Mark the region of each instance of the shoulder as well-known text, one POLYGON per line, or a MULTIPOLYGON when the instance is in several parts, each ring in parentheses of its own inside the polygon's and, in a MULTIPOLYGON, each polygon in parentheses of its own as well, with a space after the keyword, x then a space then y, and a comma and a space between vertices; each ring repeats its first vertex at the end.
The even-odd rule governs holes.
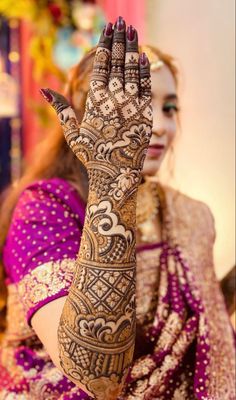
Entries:
POLYGON ((69 258, 74 258, 77 253, 84 220, 85 210, 84 205, 75 188, 66 181, 58 178, 53 178, 33 182, 24 189, 20 195, 14 211, 3 251, 3 258, 5 267, 9 275, 14 280, 19 280, 27 273, 40 265, 48 262, 60 260, 63 256, 69 258))
POLYGON ((169 203, 171 202, 173 207, 177 207, 180 208, 182 207, 187 210, 191 210, 194 212, 204 214, 204 216, 209 215, 212 219, 213 217, 212 213, 208 205, 202 201, 195 199, 194 199, 188 195, 181 192, 180 191, 169 186, 164 186, 163 184, 162 188, 164 192, 166 198, 169 203))
POLYGON ((44 179, 35 181, 29 184, 20 194, 13 213, 12 219, 12 223, 15 222, 24 221, 27 223, 40 220, 57 219, 62 215, 65 217, 72 218, 80 224, 83 224, 85 212, 85 205, 75 188, 66 180, 59 178, 51 178, 49 179, 44 179))
POLYGON ((164 194, 165 201, 168 211, 177 224, 182 226, 183 225, 189 230, 193 232, 200 231, 204 231, 211 239, 213 242, 215 239, 215 226, 214 217, 208 205, 203 202, 199 200, 194 199, 187 195, 171 187, 162 185, 161 187, 164 194))
POLYGON ((30 203, 36 203, 36 202, 48 204, 56 201, 57 202, 64 205, 64 208, 68 207, 73 209, 77 209, 79 204, 83 209, 84 205, 83 202, 76 189, 67 181, 61 178, 54 177, 56 178, 44 179, 35 181, 28 185, 21 193, 17 204, 16 209, 22 207, 28 209, 27 204, 30 203))

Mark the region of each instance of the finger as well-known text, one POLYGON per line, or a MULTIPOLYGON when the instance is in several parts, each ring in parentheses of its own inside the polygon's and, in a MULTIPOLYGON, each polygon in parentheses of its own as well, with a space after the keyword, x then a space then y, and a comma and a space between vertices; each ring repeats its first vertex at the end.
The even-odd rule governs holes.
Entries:
POLYGON ((124 78, 124 72, 125 50, 125 32, 126 28, 125 26, 125 22, 122 17, 118 17, 114 29, 113 41, 112 45, 111 64, 111 70, 109 82, 109 88, 111 92, 118 92, 123 90, 124 78))
POLYGON ((92 75, 91 81, 98 81, 103 82, 107 86, 109 72, 110 68, 111 48, 112 46, 113 28, 111 23, 108 23, 101 34, 97 49, 95 56, 92 75))
POLYGON ((150 68, 150 64, 148 59, 145 53, 142 53, 139 60, 140 76, 140 97, 147 97, 151 99, 151 81, 150 68))
POLYGON ((125 67, 125 91, 129 93, 130 95, 137 96, 139 91, 139 62, 138 41, 138 37, 137 32, 132 25, 128 27, 126 37, 126 44, 125 67))
POLYGON ((58 113, 56 114, 61 114, 59 113, 64 111, 63 110, 69 107, 70 107, 70 105, 67 99, 62 95, 58 93, 51 89, 47 88, 48 89, 40 89, 40 92, 42 95, 50 104, 55 110, 58 113))
POLYGON ((76 141, 79 135, 78 136, 79 129, 79 125, 74 111, 65 97, 58 93, 50 89, 41 89, 40 91, 43 96, 50 104, 55 110, 57 114, 65 136, 66 141, 75 153, 77 148, 76 141))
POLYGON ((140 96, 139 101, 141 109, 140 111, 142 116, 145 118, 148 125, 152 126, 153 120, 153 115, 151 101, 151 83, 150 68, 150 64, 148 59, 145 53, 142 53, 140 57, 139 63, 140 71, 140 96))

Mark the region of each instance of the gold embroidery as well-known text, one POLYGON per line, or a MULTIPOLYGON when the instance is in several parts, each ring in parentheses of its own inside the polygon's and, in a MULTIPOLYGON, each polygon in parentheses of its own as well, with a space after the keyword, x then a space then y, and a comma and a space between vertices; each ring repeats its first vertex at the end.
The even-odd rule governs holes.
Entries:
POLYGON ((154 320, 154 326, 156 326, 166 320, 169 310, 169 302, 164 301, 165 296, 166 297, 168 290, 168 272, 166 268, 165 267, 160 269, 160 284, 158 290, 158 301, 155 319, 154 320))
MULTIPOLYGON (((7 329, 4 336, 6 341, 22 340, 35 334, 34 332, 28 325, 25 318, 26 311, 37 304, 40 301, 42 301, 64 289, 69 289, 73 278, 73 274, 75 266, 75 259, 63 259, 65 260, 54 261, 38 266, 36 269, 24 276, 18 285, 12 283, 8 287, 8 298, 7 329)), ((160 253, 160 249, 153 249, 155 250, 138 255, 137 260, 137 294, 137 319, 141 325, 146 317, 150 317, 150 309, 153 309, 152 300, 157 285, 158 265, 157 260, 160 253)))
MULTIPOLYGON (((131 371, 131 376, 136 382, 132 390, 127 392, 125 399, 129 400, 144 399, 144 393, 147 398, 152 398, 152 387, 160 399, 167 398, 169 391, 165 383, 166 374, 179 364, 188 347, 195 338, 197 326, 199 327, 197 341, 210 346, 210 351, 205 356, 204 364, 209 379, 204 380, 208 391, 209 399, 219 400, 223 399, 228 400, 233 399, 235 395, 234 386, 234 355, 233 336, 221 293, 213 270, 212 248, 215 236, 212 218, 208 208, 202 203, 193 200, 169 188, 159 187, 165 228, 163 235, 164 240, 168 240, 172 247, 177 247, 187 268, 183 270, 181 263, 175 264, 173 259, 168 264, 169 273, 177 274, 180 285, 187 284, 190 288, 191 295, 195 300, 197 304, 203 304, 201 310, 199 324, 190 332, 182 331, 178 325, 178 314, 175 321, 174 314, 172 323, 167 324, 157 342, 155 350, 164 348, 176 328, 179 334, 175 336, 175 343, 171 343, 171 353, 164 358, 161 366, 155 369, 150 356, 136 360, 131 371), (148 379, 151 386, 147 386, 146 378, 148 379), (151 371, 150 379, 146 377, 151 371)), ((167 271, 160 266, 160 272, 158 293, 157 316, 154 321, 154 326, 158 326, 162 319, 165 324, 168 314, 168 307, 163 300, 168 288, 167 271), (166 315, 161 318, 160 311, 161 306, 166 315)), ((189 383, 185 386, 186 380, 182 380, 182 384, 175 390, 172 399, 194 399, 192 376, 191 370, 188 377, 189 383)), ((196 394, 205 389, 200 385, 195 388, 196 394)), ((198 372, 198 366, 196 363, 195 372, 197 378, 198 372)), ((169 379, 167 385, 172 385, 169 379)))
POLYGON ((137 379, 149 374, 148 373, 154 368, 156 364, 155 363, 152 359, 147 356, 143 359, 138 359, 135 363, 132 369, 131 374, 132 378, 137 379))
POLYGON ((170 348, 176 340, 180 333, 183 327, 183 321, 180 317, 178 313, 174 312, 171 312, 168 317, 167 321, 156 344, 155 348, 155 352, 166 350, 170 348))
MULTIPOLYGON (((162 393, 169 388, 164 383, 166 379, 168 372, 175 369, 180 363, 187 348, 192 342, 195 337, 196 329, 191 332, 182 331, 179 337, 176 342, 173 346, 171 354, 167 355, 164 360, 160 368, 156 368, 152 373, 149 379, 150 386, 155 386, 155 390, 158 390, 159 394, 164 394, 162 393)), ((151 390, 151 388, 147 391, 151 390)))
POLYGON ((215 275, 213 263, 213 246, 215 238, 214 222, 209 208, 203 203, 192 199, 168 187, 160 187, 164 218, 168 224, 169 238, 172 244, 178 245, 184 258, 189 266, 189 271, 187 274, 187 279, 191 288, 191 292, 195 299, 201 298, 203 303, 205 319, 200 319, 200 325, 201 333, 209 332, 208 343, 210 347, 208 372, 209 376, 209 385, 208 389, 210 398, 217 400, 226 399, 230 399, 235 397, 235 369, 234 342, 232 330, 227 313, 222 295, 215 275))
POLYGON ((33 330, 27 325, 25 318, 25 311, 22 303, 19 296, 16 284, 11 284, 6 288, 8 288, 7 307, 8 312, 7 313, 7 328, 4 334, 4 339, 3 346, 6 342, 23 340, 30 337, 34 334, 33 330))
POLYGON ((194 397, 192 395, 190 399, 189 395, 189 383, 187 378, 184 373, 183 375, 182 373, 181 379, 182 381, 179 387, 175 389, 172 400, 193 400, 196 398, 194 397))
POLYGON ((142 251, 137 254, 137 258, 136 295, 136 310, 137 322, 141 325, 146 324, 153 320, 154 315, 156 308, 157 296, 157 292, 159 276, 159 259, 162 248, 155 248, 147 251, 142 251))
POLYGON ((63 260, 49 262, 39 266, 31 272, 24 276, 22 280, 18 283, 18 291, 26 309, 27 310, 35 306, 38 302, 43 301, 50 297, 55 295, 62 290, 68 290, 71 285, 73 277, 75 265, 75 259, 65 259, 63 260))

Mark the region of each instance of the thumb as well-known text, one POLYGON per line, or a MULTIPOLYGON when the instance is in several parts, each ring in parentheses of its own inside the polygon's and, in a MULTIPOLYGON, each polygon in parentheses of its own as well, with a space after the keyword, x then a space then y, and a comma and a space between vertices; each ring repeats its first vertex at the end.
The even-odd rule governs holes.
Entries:
POLYGON ((53 90, 48 88, 44 89, 43 88, 39 90, 42 95, 50 104, 55 110, 57 113, 58 114, 68 107, 70 107, 70 105, 66 98, 62 95, 53 90))
POLYGON ((78 129, 78 123, 76 115, 74 111, 66 98, 62 95, 51 89, 46 88, 48 89, 40 89, 40 92, 42 95, 50 104, 55 110, 57 114, 65 134, 66 136, 67 131, 73 127, 74 128, 78 129))
POLYGON ((50 104, 55 110, 58 116, 64 132, 65 138, 67 142, 75 153, 75 141, 78 136, 78 129, 79 125, 74 111, 66 98, 62 95, 58 93, 51 89, 40 89, 40 92, 42 95, 50 104))

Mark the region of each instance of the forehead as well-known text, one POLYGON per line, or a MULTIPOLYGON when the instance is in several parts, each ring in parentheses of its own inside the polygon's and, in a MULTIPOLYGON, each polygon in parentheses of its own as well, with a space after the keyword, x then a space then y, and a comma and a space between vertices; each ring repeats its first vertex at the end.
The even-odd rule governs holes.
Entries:
POLYGON ((163 95, 172 94, 176 93, 176 84, 173 76, 169 68, 165 65, 163 65, 163 66, 155 71, 151 71, 152 92, 156 95, 163 95))

